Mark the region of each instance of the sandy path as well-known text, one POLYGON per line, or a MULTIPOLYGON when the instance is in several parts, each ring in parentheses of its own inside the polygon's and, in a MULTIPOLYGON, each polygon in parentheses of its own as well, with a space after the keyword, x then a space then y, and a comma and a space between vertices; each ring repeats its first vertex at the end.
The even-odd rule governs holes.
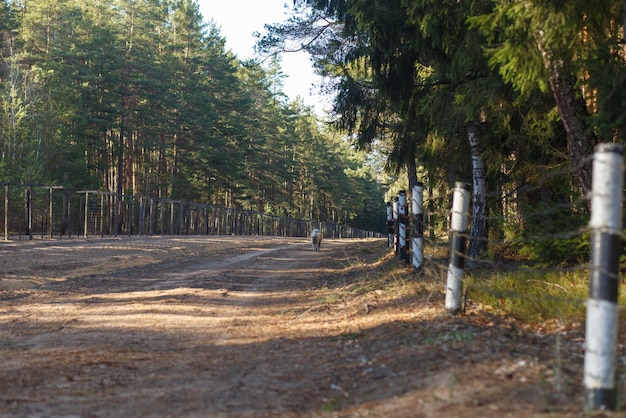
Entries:
POLYGON ((298 327, 291 329, 295 313, 308 310, 312 299, 303 291, 311 286, 308 281, 320 277, 322 262, 348 243, 339 241, 326 241, 323 252, 313 253, 307 241, 259 238, 228 239, 220 238, 140 240, 112 239, 99 241, 18 243, 4 248, 3 259, 5 270, 1 283, 13 292, 3 292, 0 367, 5 373, 0 381, 1 401, 11 415, 36 416, 66 415, 91 416, 165 416, 219 414, 252 415, 298 409, 304 406, 296 395, 298 384, 293 380, 306 365, 284 364, 281 358, 282 340, 299 334, 298 327))
MULTIPOLYGON (((454 318, 445 315, 439 295, 422 291, 419 284, 399 287, 392 281, 369 280, 376 261, 387 251, 382 240, 328 240, 314 253, 307 240, 254 237, 159 237, 1 243, 0 251, 0 417, 217 417, 320 416, 469 417, 580 416, 580 404, 567 400, 577 389, 553 393, 554 336, 522 331, 488 313, 477 312, 454 318)), ((571 351, 560 353, 578 364, 582 357, 576 344, 561 344, 571 351)), ((559 372, 579 380, 579 366, 560 366, 559 372)))

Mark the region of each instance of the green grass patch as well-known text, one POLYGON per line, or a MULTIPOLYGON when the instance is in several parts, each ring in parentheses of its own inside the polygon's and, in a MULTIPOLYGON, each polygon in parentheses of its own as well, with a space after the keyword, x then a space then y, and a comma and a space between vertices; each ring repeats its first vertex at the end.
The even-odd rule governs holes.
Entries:
POLYGON ((492 306, 495 309, 506 313, 518 319, 525 321, 539 321, 556 318, 569 323, 585 321, 585 303, 588 297, 588 273, 584 271, 548 271, 525 269, 524 268, 508 272, 488 272, 468 278, 468 298, 473 301, 492 306))
POLYGON ((347 332, 340 335, 339 339, 342 341, 346 342, 350 341, 354 341, 364 336, 364 332, 363 331, 359 331, 357 332, 347 332))
POLYGON ((454 331, 450 332, 429 333, 424 336, 422 340, 417 344, 422 345, 430 345, 439 344, 447 342, 469 342, 473 341, 475 337, 475 333, 468 331, 454 331))
POLYGON ((326 288, 324 290, 329 292, 324 295, 324 303, 327 304, 334 304, 338 303, 342 300, 342 296, 339 292, 335 291, 331 292, 326 288))

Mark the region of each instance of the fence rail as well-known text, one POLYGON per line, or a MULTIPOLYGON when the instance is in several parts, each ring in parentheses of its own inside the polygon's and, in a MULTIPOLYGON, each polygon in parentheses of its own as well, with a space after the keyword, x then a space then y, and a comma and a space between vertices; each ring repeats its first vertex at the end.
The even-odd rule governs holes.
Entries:
POLYGON ((2 197, 3 204, 0 208, 1 219, 4 223, 3 235, 5 242, 12 239, 55 238, 73 238, 94 236, 143 235, 259 235, 293 237, 306 237, 315 226, 321 230, 325 238, 356 238, 381 237, 381 234, 339 224, 272 215, 250 210, 167 199, 124 195, 107 192, 83 190, 79 191, 59 186, 46 186, 3 184, 2 197))

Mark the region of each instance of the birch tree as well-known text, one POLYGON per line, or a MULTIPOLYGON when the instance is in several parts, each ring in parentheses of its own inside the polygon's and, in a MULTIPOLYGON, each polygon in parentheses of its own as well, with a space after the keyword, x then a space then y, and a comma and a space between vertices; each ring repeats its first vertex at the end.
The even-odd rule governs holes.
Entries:
POLYGON ((487 204, 487 192, 486 171, 483 159, 482 146, 475 125, 469 122, 466 126, 467 136, 469 144, 472 170, 472 208, 470 232, 469 260, 468 265, 470 268, 474 266, 474 261, 486 247, 486 240, 488 235, 487 204))

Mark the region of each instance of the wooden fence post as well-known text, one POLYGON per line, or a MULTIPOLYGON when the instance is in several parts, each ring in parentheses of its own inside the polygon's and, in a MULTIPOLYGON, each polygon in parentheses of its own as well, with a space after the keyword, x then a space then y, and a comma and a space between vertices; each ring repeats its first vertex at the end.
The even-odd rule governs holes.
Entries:
POLYGON ((591 215, 589 226, 591 230, 591 257, 589 298, 587 302, 584 373, 585 410, 617 409, 618 389, 616 382, 617 366, 618 313, 619 261, 622 251, 622 227, 623 165, 623 148, 620 144, 604 143, 596 147, 593 161, 591 215))
POLYGON ((394 234, 394 224, 393 211, 393 207, 391 202, 387 202, 386 205, 386 220, 388 239, 388 246, 389 248, 393 248, 394 238, 393 240, 394 234))
POLYGON ((423 183, 418 182, 412 187, 411 198, 412 228, 413 228, 412 239, 412 265, 415 271, 419 271, 423 264, 423 226, 424 222, 423 215, 423 183))
POLYGON ((452 315, 459 313, 462 309, 463 276, 466 256, 466 245, 468 229, 468 217, 470 198, 469 185, 461 182, 456 182, 453 194, 453 199, 450 236, 450 258, 447 279, 445 306, 446 311, 452 315))
POLYGON ((400 190, 398 196, 398 212, 399 234, 400 260, 404 260, 407 264, 409 262, 407 240, 407 207, 406 202, 407 202, 405 190, 400 190))

